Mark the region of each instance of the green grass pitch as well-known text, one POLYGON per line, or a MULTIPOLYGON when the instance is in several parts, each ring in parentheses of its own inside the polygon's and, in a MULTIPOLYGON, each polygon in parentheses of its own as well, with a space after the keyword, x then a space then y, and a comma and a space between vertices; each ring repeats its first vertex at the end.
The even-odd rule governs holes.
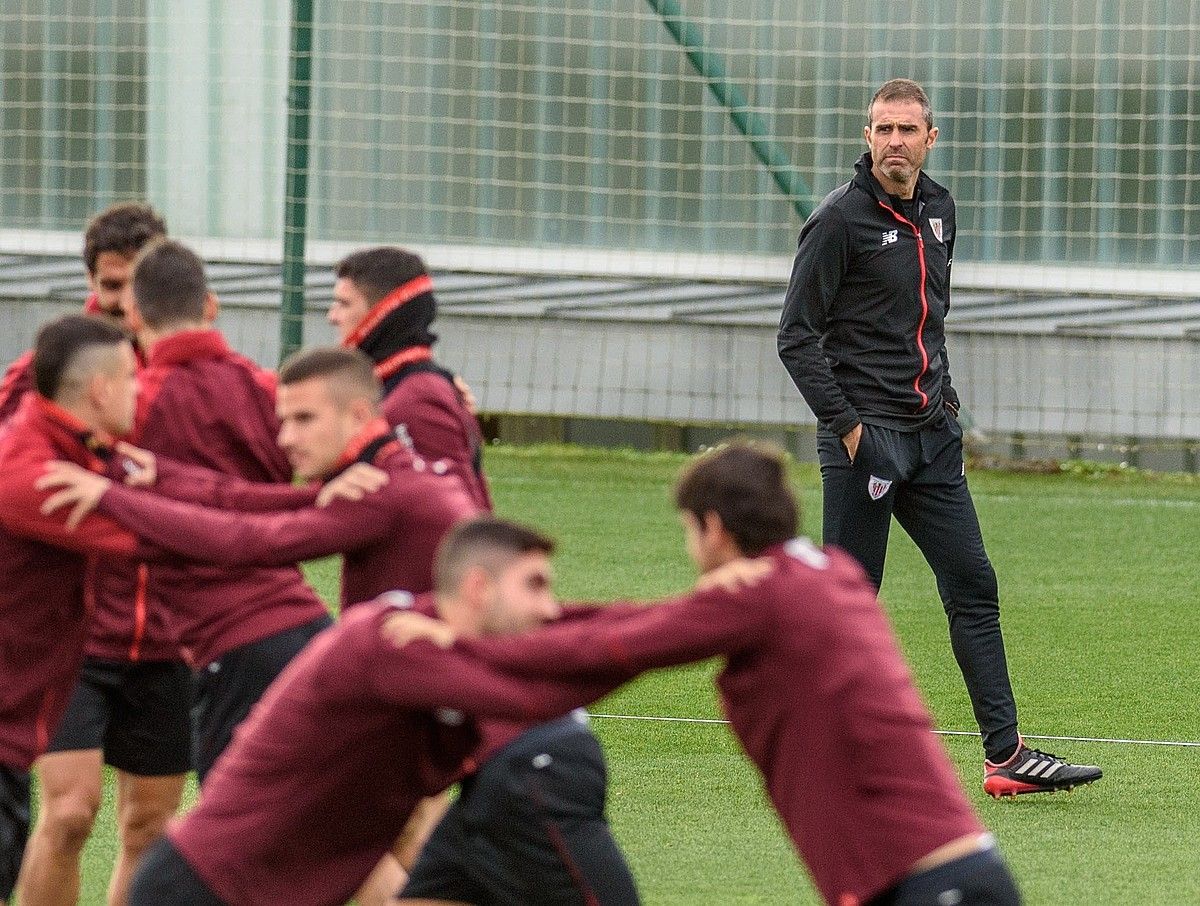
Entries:
MULTIPOLYGON (((1183 481, 975 473, 970 478, 989 550, 1000 579, 1005 637, 1024 731, 1029 734, 1147 740, 1200 741, 1200 586, 1195 559, 1200 548, 1200 487, 1183 481)), ((977 738, 942 737, 982 818, 997 835, 1030 904, 1200 903, 1196 840, 1200 839, 1200 748, 1052 741, 1036 744, 1075 760, 1100 763, 1107 776, 1096 785, 1074 792, 994 803, 981 793, 981 758, 977 738)), ((611 819, 648 904, 806 904, 818 900, 762 796, 757 779, 723 725, 596 718, 593 724, 609 755, 611 819)), ((590 600, 664 594, 686 587, 694 579, 670 502, 670 486, 683 457, 571 450, 494 448, 486 458, 499 511, 547 529, 562 541, 556 564, 561 597, 590 600)), ((914 547, 898 528, 893 534, 883 595, 915 674, 940 729, 973 730, 971 712, 951 653, 931 574, 914 547)), ((711 718, 718 716, 708 664, 646 677, 593 708, 597 714, 711 718)), ((114 846, 111 788, 86 857, 83 904, 101 904, 114 846)), ((809 534, 820 534, 818 475, 812 466, 794 471, 809 534)), ((327 561, 310 567, 314 583, 327 595, 334 595, 335 567, 327 561)))

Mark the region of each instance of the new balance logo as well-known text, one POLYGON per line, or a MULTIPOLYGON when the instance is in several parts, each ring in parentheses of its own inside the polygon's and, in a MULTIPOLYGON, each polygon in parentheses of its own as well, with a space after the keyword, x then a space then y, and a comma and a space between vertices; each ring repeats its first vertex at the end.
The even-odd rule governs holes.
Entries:
POLYGON ((898 242, 898 229, 896 230, 884 231, 882 234, 882 246, 884 246, 898 242))
POLYGON ((1042 760, 1029 759, 1013 772, 1018 775, 1027 775, 1031 777, 1038 777, 1049 778, 1064 764, 1060 761, 1042 760))

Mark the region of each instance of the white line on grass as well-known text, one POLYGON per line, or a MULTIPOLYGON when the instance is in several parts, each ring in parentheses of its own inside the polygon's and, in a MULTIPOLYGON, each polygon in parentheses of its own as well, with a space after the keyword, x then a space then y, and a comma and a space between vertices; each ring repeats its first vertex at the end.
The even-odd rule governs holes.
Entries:
MULTIPOLYGON (((1117 498, 1045 495, 1038 500, 1073 505, 1099 503, 1121 507, 1172 508, 1193 508, 1200 507, 1200 500, 1167 498, 1131 498, 1127 497, 1117 498)), ((1002 503, 1029 501, 1030 497, 1023 495, 977 493, 973 491, 973 498, 1002 503)))
MULTIPOLYGON (((1200 748, 1200 741, 1179 741, 1068 736, 1036 735, 1021 734, 1023 739, 1131 745, 1141 745, 1186 748, 1200 748)), ((728 720, 709 718, 698 718, 591 713, 590 716, 595 718, 675 723, 706 724, 728 725, 728 720)), ((979 737, 979 733, 970 731, 944 730, 933 730, 939 735, 952 736, 979 737)))

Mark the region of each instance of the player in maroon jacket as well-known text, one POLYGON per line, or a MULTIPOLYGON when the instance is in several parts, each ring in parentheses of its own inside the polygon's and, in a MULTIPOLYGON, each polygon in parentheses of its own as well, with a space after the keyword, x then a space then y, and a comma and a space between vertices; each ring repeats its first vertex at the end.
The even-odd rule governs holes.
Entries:
MULTIPOLYGON (((521 638, 459 642, 459 650, 534 679, 565 675, 603 680, 723 654, 727 662, 716 683, 733 730, 763 776, 768 794, 824 899, 835 906, 933 906, 940 903, 1014 905, 1021 900, 1006 866, 967 801, 916 690, 874 590, 855 560, 834 549, 823 551, 794 536, 798 516, 781 459, 746 445, 732 445, 695 463, 682 477, 676 492, 691 558, 708 574, 752 555, 761 576, 736 591, 719 587, 655 606, 616 605, 521 638)), ((450 637, 431 624, 431 637, 450 637)))
POLYGON ((557 617, 560 611, 550 590, 549 540, 515 524, 489 519, 470 522, 456 529, 437 565, 437 593, 415 599, 403 592, 361 605, 299 655, 270 690, 214 768, 200 805, 174 826, 148 856, 132 886, 130 902, 135 906, 198 904, 320 906, 343 903, 392 844, 420 800, 445 788, 463 774, 480 739, 472 717, 488 715, 522 721, 543 720, 605 693, 610 684, 587 681, 517 681, 470 658, 442 652, 425 643, 396 647, 387 636, 387 627, 398 612, 410 608, 439 615, 464 636, 510 634, 557 617))
MULTIPOLYGON (((84 304, 85 313, 104 315, 126 326, 124 306, 122 302, 136 255, 147 242, 166 235, 166 225, 161 216, 148 205, 128 202, 114 205, 94 216, 85 229, 83 255, 89 292, 84 304)), ((30 368, 32 353, 32 349, 13 361, 0 381, 0 424, 15 413, 23 396, 33 388, 30 368)))
MULTIPOLYGON (((103 764, 116 768, 118 849, 109 887, 109 904, 120 904, 139 857, 177 809, 191 757, 189 710, 191 674, 180 659, 178 642, 152 617, 157 610, 147 596, 145 568, 135 571, 127 564, 115 571, 102 566, 89 574, 88 594, 94 606, 81 674, 58 730, 36 768, 41 793, 38 818, 29 843, 22 882, 22 902, 30 905, 72 903, 78 898, 80 857, 101 804, 103 764)), ((122 202, 99 213, 89 222, 84 233, 83 256, 90 293, 83 309, 128 328, 124 301, 135 256, 148 243, 166 235, 166 223, 149 205, 122 202)), ((0 389, 0 421, 31 387, 30 352, 11 366, 0 389)))
MULTIPOLYGON (((257 482, 289 482, 291 473, 285 454, 278 448, 274 376, 231 350, 220 332, 212 328, 218 302, 208 289, 202 261, 181 243, 163 240, 141 251, 134 268, 128 314, 147 351, 147 364, 141 374, 137 416, 131 440, 161 456, 257 482)), ((182 644, 198 674, 196 685, 195 768, 202 779, 238 724, 277 674, 310 638, 332 623, 326 607, 306 583, 296 565, 252 568, 171 563, 150 566, 149 600, 162 603, 157 613, 147 613, 147 620, 161 618, 182 644)))
POLYGON ((490 511, 492 507, 487 482, 482 469, 482 436, 466 384, 434 362, 432 348, 437 337, 429 330, 437 312, 431 279, 418 255, 396 247, 379 247, 354 252, 337 265, 334 298, 328 316, 345 346, 361 349, 372 359, 384 387, 383 415, 420 455, 435 465, 440 462, 462 481, 480 509, 490 511))
POLYGON ((73 315, 46 325, 38 334, 32 366, 36 392, 27 394, 0 441, 0 884, 0 904, 11 896, 28 831, 30 766, 46 748, 62 716, 79 669, 87 627, 87 605, 83 591, 86 573, 94 568, 97 556, 132 556, 137 539, 106 518, 92 515, 71 531, 60 516, 40 512, 46 494, 35 489, 35 481, 50 460, 67 460, 89 469, 102 470, 112 438, 128 431, 134 418, 136 358, 125 331, 102 319, 73 315))

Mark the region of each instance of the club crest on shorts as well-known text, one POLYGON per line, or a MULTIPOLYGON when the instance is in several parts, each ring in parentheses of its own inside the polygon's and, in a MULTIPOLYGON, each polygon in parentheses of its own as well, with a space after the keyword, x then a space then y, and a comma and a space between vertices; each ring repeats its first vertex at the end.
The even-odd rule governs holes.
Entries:
POLYGON ((943 235, 943 222, 942 218, 929 218, 929 224, 934 235, 939 242, 944 242, 943 235))
POLYGON ((878 500, 886 495, 892 485, 892 480, 885 480, 876 476, 871 475, 869 479, 868 488, 869 497, 873 500, 878 500))

